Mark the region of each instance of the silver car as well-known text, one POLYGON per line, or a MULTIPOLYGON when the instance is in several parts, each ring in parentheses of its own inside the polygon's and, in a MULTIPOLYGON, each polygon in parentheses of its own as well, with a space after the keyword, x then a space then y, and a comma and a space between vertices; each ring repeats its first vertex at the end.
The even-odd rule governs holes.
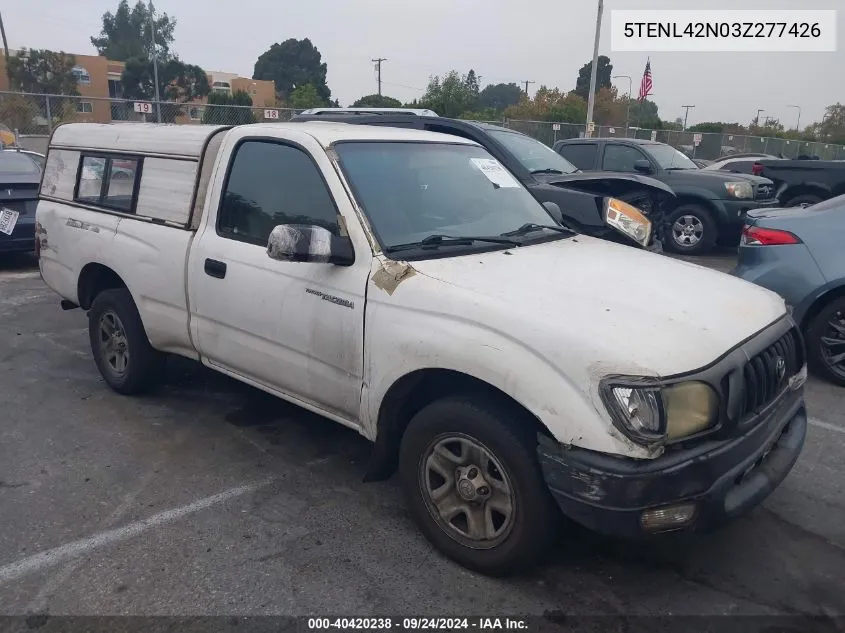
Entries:
POLYGON ((779 293, 792 306, 794 318, 804 333, 809 364, 818 374, 837 384, 845 386, 845 194, 807 207, 749 211, 740 244, 738 265, 733 274, 779 293))

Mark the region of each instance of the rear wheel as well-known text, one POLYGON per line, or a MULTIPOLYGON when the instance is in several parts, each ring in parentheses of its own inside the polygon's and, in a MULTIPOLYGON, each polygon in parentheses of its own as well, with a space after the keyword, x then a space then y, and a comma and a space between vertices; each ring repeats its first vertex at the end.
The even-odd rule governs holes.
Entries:
POLYGON ((806 341, 810 363, 815 371, 825 378, 841 386, 845 386, 845 297, 840 297, 832 301, 819 312, 808 327, 806 341))
POLYGON ((558 524, 559 512, 545 484, 536 455, 536 438, 532 439, 533 425, 522 412, 512 407, 493 406, 481 398, 454 396, 431 403, 414 416, 402 439, 399 470, 410 509, 424 535, 442 552, 465 567, 490 575, 504 575, 530 565, 550 543, 558 524))
POLYGON ((164 356, 150 345, 136 306, 129 291, 124 288, 105 290, 96 296, 89 311, 89 337, 93 356, 103 378, 110 387, 121 394, 135 394, 147 390, 159 380, 163 368, 164 356))
POLYGON ((706 253, 711 250, 716 242, 718 234, 717 226, 708 210, 698 205, 692 204, 686 204, 680 206, 669 215, 667 221, 668 230, 664 243, 666 249, 679 254, 697 255, 706 253))
POLYGON ((804 205, 808 206, 822 201, 823 200, 821 196, 810 194, 806 194, 804 195, 800 195, 790 199, 788 201, 785 205, 787 207, 796 207, 804 205))

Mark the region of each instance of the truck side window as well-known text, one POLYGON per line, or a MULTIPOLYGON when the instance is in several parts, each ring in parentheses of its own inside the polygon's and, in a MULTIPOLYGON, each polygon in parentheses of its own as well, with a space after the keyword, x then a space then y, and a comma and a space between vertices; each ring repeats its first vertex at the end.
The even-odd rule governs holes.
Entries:
POLYGON ((136 185, 139 169, 140 159, 106 156, 83 155, 79 174, 75 200, 80 202, 126 213, 133 213, 136 185))
POLYGON ((317 167, 308 154, 298 148, 272 141, 246 141, 237 148, 224 188, 216 229, 221 236, 266 247, 270 232, 276 226, 282 224, 306 224, 324 227, 335 235, 339 234, 338 213, 331 195, 317 167))
POLYGON ((557 150, 560 154, 579 169, 584 170, 592 170, 595 166, 597 150, 598 146, 596 144, 580 143, 578 144, 564 144, 557 150))
POLYGON ((636 172, 634 165, 636 161, 647 159, 638 149, 629 146, 613 144, 608 144, 605 148, 602 166, 603 171, 636 172))

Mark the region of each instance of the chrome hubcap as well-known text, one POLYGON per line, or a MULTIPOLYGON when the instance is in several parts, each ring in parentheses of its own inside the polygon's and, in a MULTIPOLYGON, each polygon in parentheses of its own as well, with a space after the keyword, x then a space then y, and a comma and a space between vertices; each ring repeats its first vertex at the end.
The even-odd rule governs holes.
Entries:
POLYGON ((845 377, 845 311, 837 311, 830 319, 821 338, 821 346, 822 358, 831 370, 838 375, 845 377))
POLYGON ((99 332, 101 356, 112 371, 118 374, 123 374, 127 370, 129 362, 129 349, 124 327, 119 317, 112 311, 107 311, 101 316, 99 324, 99 332))
POLYGON ((704 225, 698 217, 690 215, 685 215, 678 218, 674 223, 672 228, 673 236, 677 244, 684 246, 695 246, 701 239, 704 232, 704 225))
POLYGON ((462 434, 449 434, 436 437, 421 458, 419 472, 420 487, 428 510, 441 529, 458 542, 475 549, 489 549, 501 543, 509 534, 513 527, 516 504, 510 479, 501 464, 481 442, 462 434))

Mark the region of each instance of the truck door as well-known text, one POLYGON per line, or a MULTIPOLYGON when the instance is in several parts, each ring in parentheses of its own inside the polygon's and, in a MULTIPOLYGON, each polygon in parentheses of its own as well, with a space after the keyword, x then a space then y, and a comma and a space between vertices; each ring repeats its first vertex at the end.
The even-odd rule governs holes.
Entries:
POLYGON ((301 403, 310 404, 354 424, 358 418, 363 371, 363 339, 365 290, 372 260, 372 250, 339 179, 323 149, 310 135, 294 130, 272 130, 272 138, 256 138, 253 132, 234 130, 225 142, 205 210, 204 217, 189 258, 189 290, 194 340, 205 363, 301 403), (349 267, 323 263, 284 262, 271 259, 266 252, 268 237, 274 226, 287 223, 318 225, 338 234, 344 224, 355 249, 355 263, 349 267))

